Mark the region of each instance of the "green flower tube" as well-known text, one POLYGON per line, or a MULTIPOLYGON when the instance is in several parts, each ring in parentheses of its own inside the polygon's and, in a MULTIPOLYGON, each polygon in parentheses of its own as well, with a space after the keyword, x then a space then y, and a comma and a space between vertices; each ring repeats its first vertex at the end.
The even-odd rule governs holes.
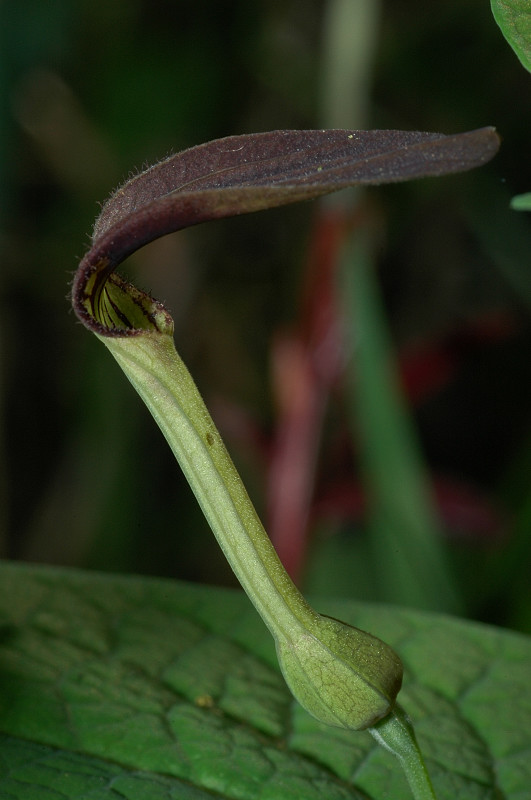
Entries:
POLYGON ((140 335, 110 336, 97 335, 110 351, 149 409, 175 455, 223 551, 238 579, 275 639, 279 662, 287 683, 300 704, 323 723, 358 730, 371 726, 391 711, 402 681, 402 666, 399 658, 389 646, 370 634, 315 612, 308 604, 286 573, 262 525, 220 436, 187 369, 175 350, 172 319, 160 304, 113 276, 103 288, 98 312, 108 325, 126 314, 140 335))

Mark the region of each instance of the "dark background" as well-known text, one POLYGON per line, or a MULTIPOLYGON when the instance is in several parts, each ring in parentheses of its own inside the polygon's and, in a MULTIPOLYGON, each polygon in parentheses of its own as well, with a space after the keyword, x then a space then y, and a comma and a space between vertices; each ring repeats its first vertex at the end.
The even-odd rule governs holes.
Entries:
MULTIPOLYGON (((147 0, 13 0, 2 5, 1 93, 0 442, 0 550, 2 557, 109 570, 138 572, 219 584, 235 582, 154 424, 101 344, 80 326, 69 309, 68 285, 86 246, 98 205, 132 171, 180 149, 225 135, 280 128, 322 127, 322 29, 326 3, 307 0, 212 2, 147 0)), ((531 631, 531 602, 528 576, 531 548, 530 473, 531 301, 529 216, 508 210, 509 197, 531 189, 531 80, 501 35, 484 0, 452 0, 431 4, 429 15, 410 0, 383 2, 368 113, 368 127, 455 132, 494 124, 504 139, 499 156, 473 175, 370 190, 387 226, 379 262, 380 285, 397 354, 420 342, 433 356, 423 366, 437 371, 441 340, 449 346, 456 368, 440 375, 439 388, 412 406, 430 476, 442 476, 470 496, 470 506, 453 508, 454 522, 446 531, 458 582, 466 586, 478 569, 494 587, 468 599, 470 616, 531 631)), ((276 424, 270 388, 270 346, 278 332, 292 326, 299 310, 314 208, 303 205, 203 226, 159 241, 131 260, 128 268, 138 284, 166 302, 175 316, 178 348, 225 431, 227 443, 259 508, 263 513, 268 440, 276 424), (232 436, 227 418, 244 419, 252 432, 232 436), (252 435, 266 443, 260 452, 252 435)), ((363 524, 339 509, 335 524, 312 515, 304 588, 359 597, 368 593, 337 580, 352 538, 363 536, 363 524)), ((327 455, 317 473, 328 470, 327 455)))

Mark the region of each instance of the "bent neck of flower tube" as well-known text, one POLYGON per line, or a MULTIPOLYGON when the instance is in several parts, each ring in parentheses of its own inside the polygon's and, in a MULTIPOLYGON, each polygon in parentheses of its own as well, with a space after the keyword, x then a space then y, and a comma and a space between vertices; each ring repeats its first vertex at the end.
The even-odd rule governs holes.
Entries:
POLYGON ((285 571, 264 529, 214 424, 187 369, 177 353, 170 335, 153 331, 144 331, 141 336, 113 337, 97 336, 110 351, 146 404, 173 451, 223 551, 238 579, 273 635, 282 634, 289 638, 313 625, 317 616, 299 592, 285 571))

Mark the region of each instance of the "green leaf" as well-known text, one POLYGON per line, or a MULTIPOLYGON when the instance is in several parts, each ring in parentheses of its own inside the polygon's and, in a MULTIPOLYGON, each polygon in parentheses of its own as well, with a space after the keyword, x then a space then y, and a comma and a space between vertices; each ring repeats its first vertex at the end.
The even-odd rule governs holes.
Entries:
POLYGON ((492 13, 504 36, 517 55, 522 64, 527 70, 531 72, 531 7, 528 0, 491 0, 492 13))
MULTIPOLYGON (((0 566, 0 797, 18 800, 112 799, 157 800, 224 798, 247 800, 359 800, 363 798, 409 800, 410 793, 398 763, 377 746, 369 733, 330 728, 315 721, 292 698, 279 672, 272 640, 243 593, 154 579, 120 577, 5 563, 0 566)), ((397 648, 407 668, 401 703, 412 718, 439 800, 524 799, 531 783, 531 691, 529 687, 530 640, 519 635, 437 615, 360 604, 320 601, 318 610, 376 632, 397 648)))
POLYGON ((531 192, 512 197, 510 205, 513 210, 524 211, 531 211, 531 192))
POLYGON ((1 734, 0 739, 0 797, 15 800, 63 800, 67 798, 82 798, 86 800, 193 800, 214 800, 223 796, 189 785, 183 781, 121 767, 98 758, 37 744, 1 734))

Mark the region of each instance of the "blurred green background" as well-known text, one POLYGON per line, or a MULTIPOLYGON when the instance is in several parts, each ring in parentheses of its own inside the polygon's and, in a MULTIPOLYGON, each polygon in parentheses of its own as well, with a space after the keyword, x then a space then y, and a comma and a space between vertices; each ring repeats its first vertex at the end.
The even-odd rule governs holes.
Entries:
MULTIPOLYGON (((232 585, 234 581, 162 437, 104 348, 78 324, 68 307, 68 287, 101 202, 129 173, 174 151, 225 135, 281 128, 313 128, 329 125, 324 27, 332 3, 304 0, 215 2, 174 0, 3 0, 1 14, 0 77, 1 262, 0 273, 0 550, 2 557, 232 585)), ((495 124, 503 139, 501 152, 490 165, 467 175, 368 191, 382 225, 376 267, 382 304, 398 366, 409 377, 408 403, 426 466, 426 481, 435 487, 441 535, 455 585, 463 598, 462 614, 531 632, 531 357, 531 230, 528 216, 508 210, 510 196, 531 189, 531 81, 498 31, 486 0, 446 0, 421 10, 410 0, 394 0, 381 5, 372 57, 372 75, 366 99, 366 127, 455 132, 495 124)), ((272 343, 298 324, 306 285, 305 270, 317 204, 292 207, 208 225, 167 237, 136 255, 126 267, 137 283, 165 302, 175 315, 177 347, 199 384, 259 510, 267 518, 266 484, 278 416, 271 387, 272 343)), ((353 499, 361 492, 355 442, 345 445, 350 394, 337 386, 328 402, 308 509, 301 584, 306 591, 374 600, 389 599, 370 580, 367 514, 353 499)))

